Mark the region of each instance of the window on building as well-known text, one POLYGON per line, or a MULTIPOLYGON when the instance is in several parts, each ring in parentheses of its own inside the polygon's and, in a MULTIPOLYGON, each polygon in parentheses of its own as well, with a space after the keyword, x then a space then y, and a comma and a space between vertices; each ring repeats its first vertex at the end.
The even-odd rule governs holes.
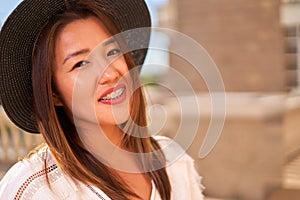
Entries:
POLYGON ((284 28, 285 44, 286 63, 287 75, 287 85, 288 89, 292 90, 296 90, 300 89, 300 0, 282 0, 281 15, 281 22, 284 28))

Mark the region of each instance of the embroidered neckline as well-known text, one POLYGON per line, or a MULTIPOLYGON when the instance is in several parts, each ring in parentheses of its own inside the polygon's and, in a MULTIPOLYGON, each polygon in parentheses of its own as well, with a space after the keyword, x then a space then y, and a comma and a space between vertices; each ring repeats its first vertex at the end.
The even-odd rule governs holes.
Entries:
MULTIPOLYGON (((155 185, 153 181, 151 181, 152 187, 150 199, 152 200, 156 199, 157 191, 155 185)), ((102 200, 105 200, 105 198, 100 194, 90 185, 86 184, 87 187, 94 193, 102 200)))
POLYGON ((106 199, 102 196, 100 196, 102 195, 98 193, 92 186, 88 185, 86 185, 91 191, 97 195, 100 199, 104 200, 106 199))

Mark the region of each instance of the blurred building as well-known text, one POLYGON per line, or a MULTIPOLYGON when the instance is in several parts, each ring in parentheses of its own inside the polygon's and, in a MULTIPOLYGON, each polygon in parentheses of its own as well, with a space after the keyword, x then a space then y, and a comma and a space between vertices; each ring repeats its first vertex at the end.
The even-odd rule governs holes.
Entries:
MULTIPOLYGON (((161 10, 161 26, 174 29, 186 34, 194 39, 208 51, 218 67, 224 80, 225 86, 227 91, 285 91, 287 88, 287 72, 284 64, 285 60, 284 51, 284 37, 280 20, 280 15, 279 11, 281 2, 278 0, 261 0, 257 1, 249 0, 237 0, 229 1, 212 0, 208 1, 200 0, 191 0, 187 1, 179 0, 170 0, 170 6, 161 10)), ((200 77, 194 77, 188 72, 186 72, 187 67, 176 59, 172 62, 171 58, 171 66, 190 77, 193 84, 197 89, 202 90, 207 87, 198 81, 200 77)))
MULTIPOLYGON (((227 94, 226 106, 227 112, 222 134, 217 144, 211 153, 203 159, 199 159, 199 150, 209 126, 211 118, 210 99, 205 81, 192 65, 178 55, 170 54, 170 66, 188 79, 197 95, 202 113, 198 131, 193 143, 188 150, 195 160, 200 174, 204 177, 203 181, 206 187, 205 193, 209 196, 227 199, 298 199, 294 196, 289 198, 279 196, 291 187, 297 190, 295 194, 299 195, 299 183, 292 185, 286 181, 289 164, 299 156, 300 148, 300 135, 298 131, 298 123, 300 119, 300 101, 298 95, 300 72, 299 40, 300 4, 298 0, 258 0, 238 0, 228 1, 212 0, 208 1, 200 0, 169 0, 169 4, 160 9, 160 27, 171 28, 187 35, 192 38, 206 49, 216 64, 222 76, 227 94)), ((176 99, 171 94, 167 100, 158 95, 157 102, 164 104, 169 114, 163 132, 170 137, 176 136, 177 129, 176 124, 187 123, 191 119, 200 117, 193 114, 195 108, 191 107, 185 122, 182 115, 176 109, 176 99)), ((186 96, 185 89, 172 76, 167 73, 162 78, 172 89, 180 91, 186 96)), ((188 52, 190 56, 197 58, 197 54, 190 47, 182 45, 182 50, 188 52)), ((170 36, 170 49, 174 42, 170 36)), ((165 92, 159 94, 165 96, 165 92)), ((185 104, 189 104, 188 99, 185 104)))

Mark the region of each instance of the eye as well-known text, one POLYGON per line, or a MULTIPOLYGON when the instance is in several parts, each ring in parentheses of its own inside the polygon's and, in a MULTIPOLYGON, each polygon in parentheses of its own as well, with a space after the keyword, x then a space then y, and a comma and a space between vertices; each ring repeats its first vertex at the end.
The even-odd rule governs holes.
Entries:
POLYGON ((86 65, 90 62, 86 61, 81 61, 79 62, 78 62, 74 65, 72 69, 73 69, 85 66, 86 65))
POLYGON ((110 50, 107 54, 107 56, 110 56, 119 55, 121 51, 119 50, 121 49, 116 49, 118 48, 110 50))

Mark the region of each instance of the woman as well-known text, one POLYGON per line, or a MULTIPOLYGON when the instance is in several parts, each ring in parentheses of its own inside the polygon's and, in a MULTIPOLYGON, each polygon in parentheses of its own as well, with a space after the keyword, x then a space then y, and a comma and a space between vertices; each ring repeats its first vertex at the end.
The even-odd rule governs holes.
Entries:
POLYGON ((9 199, 161 199, 203 199, 200 184, 200 178, 193 167, 193 161, 185 154, 174 163, 169 159, 168 152, 165 147, 173 143, 167 138, 148 136, 144 97, 140 87, 137 67, 143 63, 149 39, 149 30, 141 27, 150 27, 150 15, 143 0, 81 0, 73 1, 53 0, 49 1, 31 0, 23 0, 6 21, 0 33, 0 50, 1 102, 9 118, 18 126, 28 132, 41 133, 45 140, 45 144, 39 147, 26 158, 14 165, 1 181, 0 198, 9 199), (137 28, 138 31, 130 31, 137 28))

